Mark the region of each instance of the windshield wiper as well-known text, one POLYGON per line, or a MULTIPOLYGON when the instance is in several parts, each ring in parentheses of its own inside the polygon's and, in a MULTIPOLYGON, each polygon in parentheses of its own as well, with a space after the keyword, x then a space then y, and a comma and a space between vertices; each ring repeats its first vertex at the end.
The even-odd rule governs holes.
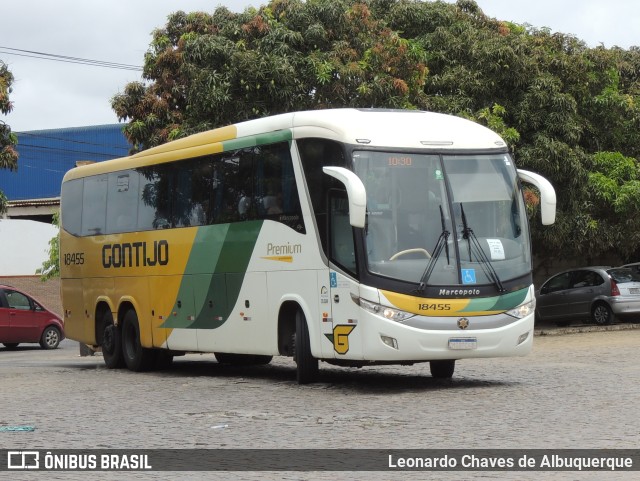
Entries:
POLYGON ((440 211, 442 230, 433 251, 432 255, 428 264, 420 279, 418 286, 415 292, 424 292, 427 282, 431 275, 438 259, 444 247, 447 258, 447 264, 450 264, 450 260, 448 240, 450 233, 446 228, 442 205, 439 206, 440 211))
POLYGON ((496 271, 487 257, 472 229, 468 225, 462 204, 460 204, 463 227, 463 239, 467 240, 468 244, 469 262, 473 262, 472 257, 473 253, 477 259, 481 264, 485 275, 494 282, 499 292, 504 292, 505 290, 496 271))

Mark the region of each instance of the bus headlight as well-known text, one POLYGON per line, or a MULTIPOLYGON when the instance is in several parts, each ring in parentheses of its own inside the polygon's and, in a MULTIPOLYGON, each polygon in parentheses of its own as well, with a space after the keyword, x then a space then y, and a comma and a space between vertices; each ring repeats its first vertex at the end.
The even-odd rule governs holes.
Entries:
POLYGON ((408 312, 371 302, 359 297, 352 296, 352 299, 365 310, 390 320, 401 322, 416 315, 408 312))
POLYGON ((529 315, 535 311, 535 299, 533 299, 520 305, 506 312, 509 315, 518 319, 521 319, 529 315))

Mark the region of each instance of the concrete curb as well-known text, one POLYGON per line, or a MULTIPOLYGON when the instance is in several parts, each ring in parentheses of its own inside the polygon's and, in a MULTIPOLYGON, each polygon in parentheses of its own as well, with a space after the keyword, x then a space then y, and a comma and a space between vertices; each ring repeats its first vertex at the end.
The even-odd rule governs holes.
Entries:
POLYGON ((534 331, 534 336, 549 336, 571 334, 596 332, 617 331, 640 329, 640 324, 636 323, 626 323, 622 324, 617 324, 600 326, 596 325, 580 325, 564 327, 552 327, 552 326, 537 328, 534 331))

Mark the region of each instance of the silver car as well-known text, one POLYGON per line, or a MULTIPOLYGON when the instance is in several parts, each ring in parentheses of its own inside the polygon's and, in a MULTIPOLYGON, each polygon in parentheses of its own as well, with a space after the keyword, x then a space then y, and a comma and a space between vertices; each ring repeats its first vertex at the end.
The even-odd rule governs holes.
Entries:
POLYGON ((640 275, 640 262, 636 262, 634 263, 626 264, 622 267, 627 267, 631 269, 636 273, 639 273, 640 275))
POLYGON ((595 324, 603 325, 613 322, 615 316, 624 317, 640 317, 640 273, 626 267, 585 267, 565 271, 555 275, 546 281, 536 293, 536 318, 541 321, 553 321, 560 325, 567 325, 573 320, 584 320, 591 318, 595 324))

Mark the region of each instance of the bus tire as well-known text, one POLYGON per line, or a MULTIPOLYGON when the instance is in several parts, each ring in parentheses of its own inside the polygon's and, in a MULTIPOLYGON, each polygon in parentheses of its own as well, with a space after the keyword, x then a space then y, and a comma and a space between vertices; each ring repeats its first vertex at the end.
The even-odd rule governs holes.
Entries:
POLYGON ((140 333, 138 319, 136 313, 132 308, 125 313, 122 328, 122 353, 127 367, 132 371, 138 372, 147 371, 153 367, 156 356, 155 350, 142 347, 140 340, 140 333))
POLYGON ((214 354, 218 363, 239 366, 264 365, 268 364, 272 361, 272 356, 264 355, 237 354, 235 353, 225 353, 215 352, 214 354))
POLYGON ((125 367, 124 357, 122 351, 122 344, 121 331, 118 326, 114 326, 112 311, 106 310, 103 315, 102 320, 102 326, 103 330, 102 335, 102 351, 105 364, 109 369, 116 369, 125 367))
POLYGON ((318 360, 312 356, 310 344, 310 340, 308 327, 304 313, 299 309, 296 314, 296 330, 294 336, 294 360, 297 364, 296 375, 298 384, 306 384, 316 382, 318 375, 318 360))
POLYGON ((455 360, 438 360, 436 361, 430 361, 430 371, 433 378, 442 379, 450 379, 453 375, 455 368, 455 360))

